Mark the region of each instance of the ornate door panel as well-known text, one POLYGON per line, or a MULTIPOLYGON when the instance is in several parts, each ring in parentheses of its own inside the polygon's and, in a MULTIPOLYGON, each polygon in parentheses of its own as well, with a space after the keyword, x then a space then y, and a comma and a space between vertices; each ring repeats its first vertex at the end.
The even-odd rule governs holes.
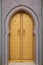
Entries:
POLYGON ((29 15, 25 13, 23 13, 23 59, 28 60, 33 60, 34 55, 33 51, 34 53, 34 45, 33 32, 33 21, 29 15))
POLYGON ((20 59, 20 13, 18 13, 12 17, 10 21, 10 44, 9 45, 10 49, 9 53, 10 51, 10 56, 9 54, 10 58, 10 60, 15 60, 20 59))
POLYGON ((33 32, 33 21, 31 17, 26 13, 22 12, 20 12, 18 13, 11 18, 10 23, 10 36, 9 47, 10 47, 9 51, 10 49, 9 53, 9 57, 12 62, 13 59, 14 63, 16 61, 20 61, 18 62, 23 61, 21 62, 26 61, 31 61, 32 60, 33 62, 34 58, 34 45, 33 32))

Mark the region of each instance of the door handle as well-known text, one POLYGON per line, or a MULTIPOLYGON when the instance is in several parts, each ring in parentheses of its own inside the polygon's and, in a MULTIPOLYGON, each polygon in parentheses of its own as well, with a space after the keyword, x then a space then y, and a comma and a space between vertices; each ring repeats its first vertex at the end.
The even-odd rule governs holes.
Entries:
POLYGON ((18 30, 18 35, 20 35, 20 30, 18 30))
MULTIPOLYGON (((18 30, 18 35, 20 35, 20 30, 18 30)), ((23 35, 25 35, 25 30, 23 30, 23 35)))
POLYGON ((23 35, 25 35, 25 30, 23 30, 23 35))

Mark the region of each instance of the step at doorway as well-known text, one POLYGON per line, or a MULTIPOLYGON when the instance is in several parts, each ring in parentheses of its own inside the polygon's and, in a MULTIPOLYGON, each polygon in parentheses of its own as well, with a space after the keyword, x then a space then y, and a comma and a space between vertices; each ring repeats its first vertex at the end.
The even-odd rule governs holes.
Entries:
POLYGON ((35 65, 35 63, 33 62, 27 62, 19 63, 21 62, 15 63, 17 62, 13 63, 12 62, 7 65, 35 65))

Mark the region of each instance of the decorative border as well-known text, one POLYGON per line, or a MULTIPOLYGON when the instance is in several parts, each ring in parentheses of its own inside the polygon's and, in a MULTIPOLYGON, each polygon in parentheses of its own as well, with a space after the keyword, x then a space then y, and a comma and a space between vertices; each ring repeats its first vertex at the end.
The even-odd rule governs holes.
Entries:
MULTIPOLYGON (((2 57, 2 65, 8 65, 8 51, 9 53, 8 48, 8 40, 9 28, 8 23, 9 25, 9 21, 12 15, 19 11, 23 11, 29 13, 27 14, 31 14, 30 15, 33 19, 35 24, 35 28, 34 33, 36 37, 36 45, 35 43, 36 50, 35 48, 36 53, 35 56, 36 54, 36 59, 35 60, 37 61, 35 61, 36 65, 41 65, 40 62, 40 58, 39 60, 40 56, 40 53, 39 44, 42 44, 38 42, 40 42, 40 41, 39 35, 40 36, 39 32, 40 34, 39 29, 39 23, 40 25, 38 17, 34 11, 29 7, 24 5, 19 5, 14 7, 8 12, 8 14, 6 16, 5 21, 3 25, 4 25, 4 29, 3 27, 4 31, 4 37, 2 36, 4 39, 4 48, 1 49, 5 51, 4 52, 2 55, 3 59, 2 57), (3 54, 4 54, 4 55, 3 56, 3 54), (4 60, 4 61, 3 62, 3 60, 4 60)), ((3 43, 2 42, 2 44, 3 44, 3 43)))

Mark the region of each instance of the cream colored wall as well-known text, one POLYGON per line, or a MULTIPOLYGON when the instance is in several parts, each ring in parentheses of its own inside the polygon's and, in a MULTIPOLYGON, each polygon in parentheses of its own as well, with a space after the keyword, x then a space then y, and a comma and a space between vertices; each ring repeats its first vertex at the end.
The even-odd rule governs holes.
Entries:
MULTIPOLYGON (((18 5, 20 3, 21 4, 25 4, 23 5, 28 4, 26 5, 31 7, 29 8, 32 8, 35 12, 37 15, 39 19, 39 21, 41 21, 40 18, 40 14, 41 16, 40 12, 41 14, 40 9, 41 11, 40 7, 41 8, 40 6, 41 0, 30 0, 31 1, 27 2, 27 0, 26 0, 25 1, 25 3, 24 0, 23 1, 23 2, 21 2, 19 1, 22 1, 23 0, 16 0, 14 1, 18 1, 16 2, 11 2, 13 1, 15 0, 5 0, 0 0, 1 1, 3 5, 2 6, 3 7, 2 10, 3 14, 2 12, 3 18, 3 22, 4 22, 6 15, 10 10, 11 9, 15 6, 16 6, 16 3, 18 5), (31 2, 31 3, 29 2, 32 1, 31 2), (38 5, 38 3, 39 3, 39 4, 38 5), (36 4, 37 4, 37 5, 36 6, 36 4)), ((1 30, 0 32, 0 65, 1 65, 1 30)), ((0 21, 0 31, 1 29, 1 20, 0 21)), ((1 8, 2 7, 0 6, 0 13, 1 14, 1 8)), ((1 16, 2 15, 0 15, 0 20, 1 18, 1 16)), ((0 4, 1 5, 1 2, 0 3, 0 4)), ((42 32, 42 34, 43 34, 43 33, 42 32)))

